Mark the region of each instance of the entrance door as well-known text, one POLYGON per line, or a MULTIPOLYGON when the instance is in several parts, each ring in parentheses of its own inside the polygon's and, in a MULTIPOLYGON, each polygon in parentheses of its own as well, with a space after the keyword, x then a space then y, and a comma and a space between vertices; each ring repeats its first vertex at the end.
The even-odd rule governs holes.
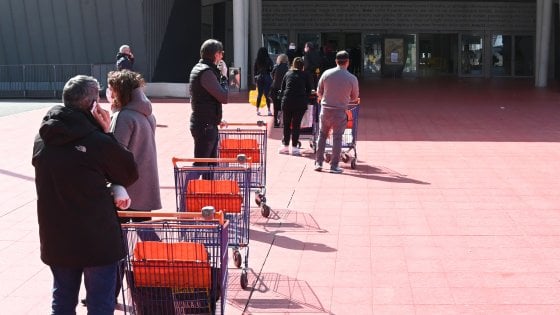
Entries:
POLYGON ((368 77, 380 77, 381 75, 382 50, 383 48, 382 41, 383 37, 379 34, 363 34, 363 76, 368 77))
POLYGON ((461 45, 461 52, 460 75, 470 77, 479 77, 484 75, 484 58, 483 41, 484 37, 479 35, 466 35, 462 34, 460 43, 461 45))
POLYGON ((426 77, 444 75, 451 75, 457 73, 457 58, 458 54, 457 50, 458 44, 458 38, 457 34, 435 34, 419 34, 419 63, 418 72, 420 76, 426 77))

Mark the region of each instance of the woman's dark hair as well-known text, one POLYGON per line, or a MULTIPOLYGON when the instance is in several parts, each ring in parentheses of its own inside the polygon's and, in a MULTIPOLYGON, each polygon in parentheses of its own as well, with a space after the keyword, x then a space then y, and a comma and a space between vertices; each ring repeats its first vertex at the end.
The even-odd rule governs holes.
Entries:
POLYGON ((208 39, 201 45, 200 52, 200 57, 203 59, 208 60, 214 62, 215 58, 215 53, 222 51, 223 51, 223 46, 221 42, 217 40, 213 39, 208 39))
POLYGON ((130 102, 132 95, 133 90, 138 88, 144 86, 145 82, 141 74, 128 70, 122 70, 120 71, 112 71, 108 73, 108 77, 107 82, 113 93, 113 101, 112 108, 119 110, 130 102))
POLYGON ((268 51, 265 47, 262 47, 258 49, 255 63, 257 67, 261 68, 265 68, 269 66, 270 64, 270 57, 268 51))
POLYGON ((300 57, 295 57, 292 64, 292 69, 302 70, 304 66, 304 63, 302 58, 300 57))

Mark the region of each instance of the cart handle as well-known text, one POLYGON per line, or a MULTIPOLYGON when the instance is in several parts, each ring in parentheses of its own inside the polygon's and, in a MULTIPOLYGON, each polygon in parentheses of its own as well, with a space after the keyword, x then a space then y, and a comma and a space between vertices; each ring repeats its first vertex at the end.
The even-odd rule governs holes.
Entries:
POLYGON ((226 127, 224 127, 224 129, 229 127, 230 126, 256 126, 260 127, 267 126, 267 124, 266 122, 262 120, 259 120, 255 123, 250 123, 246 122, 238 123, 232 123, 228 122, 226 127))
POLYGON ((117 211, 119 217, 123 218, 146 217, 171 218, 186 219, 207 220, 217 220, 222 226, 225 220, 223 211, 216 211, 210 219, 204 217, 201 212, 167 212, 135 211, 117 211))
POLYGON ((186 158, 172 157, 172 162, 175 167, 179 167, 176 165, 180 162, 186 163, 187 162, 192 162, 213 163, 238 163, 243 164, 247 163, 250 168, 251 164, 251 157, 247 157, 246 155, 242 154, 238 154, 236 158, 186 158))

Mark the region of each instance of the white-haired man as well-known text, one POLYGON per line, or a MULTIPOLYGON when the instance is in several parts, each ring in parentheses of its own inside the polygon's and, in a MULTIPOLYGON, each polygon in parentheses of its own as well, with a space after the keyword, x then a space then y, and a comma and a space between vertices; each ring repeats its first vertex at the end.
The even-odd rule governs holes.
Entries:
POLYGON ((134 61, 134 56, 129 45, 122 45, 119 49, 119 51, 116 57, 116 66, 117 70, 121 70, 126 69, 133 71, 134 61))

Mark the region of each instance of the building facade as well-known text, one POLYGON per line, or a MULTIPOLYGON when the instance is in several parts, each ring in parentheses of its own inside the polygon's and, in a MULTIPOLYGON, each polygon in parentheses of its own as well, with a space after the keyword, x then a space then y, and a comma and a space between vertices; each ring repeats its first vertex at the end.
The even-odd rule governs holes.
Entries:
POLYGON ((285 52, 292 41, 301 50, 305 42, 311 42, 323 53, 326 67, 332 64, 332 57, 339 49, 348 49, 352 56, 352 71, 362 78, 410 76, 418 77, 441 76, 470 77, 532 77, 537 86, 545 86, 547 81, 559 77, 560 65, 554 62, 560 57, 557 36, 559 8, 557 0, 447 1, 394 0, 390 1, 364 0, 360 1, 306 0, 89 0, 0 0, 0 90, 6 90, 6 84, 34 79, 38 81, 56 80, 58 85, 73 72, 83 72, 89 65, 92 73, 103 77, 113 66, 118 47, 123 44, 131 45, 136 58, 135 68, 151 82, 187 82, 190 69, 198 60, 201 41, 214 37, 224 43, 228 65, 241 71, 241 87, 246 88, 251 82, 251 68, 257 49, 264 45, 273 55, 285 52))

